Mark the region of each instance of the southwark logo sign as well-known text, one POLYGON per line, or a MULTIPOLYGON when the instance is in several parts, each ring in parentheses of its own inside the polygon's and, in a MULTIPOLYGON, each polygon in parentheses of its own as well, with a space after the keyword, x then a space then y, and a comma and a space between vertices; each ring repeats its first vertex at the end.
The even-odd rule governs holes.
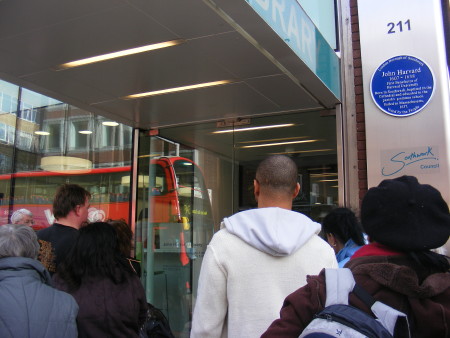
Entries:
POLYGON ((414 175, 420 174, 435 173, 439 172, 439 147, 430 145, 421 147, 399 149, 395 150, 383 151, 381 155, 381 174, 384 176, 401 175, 405 174, 414 175))

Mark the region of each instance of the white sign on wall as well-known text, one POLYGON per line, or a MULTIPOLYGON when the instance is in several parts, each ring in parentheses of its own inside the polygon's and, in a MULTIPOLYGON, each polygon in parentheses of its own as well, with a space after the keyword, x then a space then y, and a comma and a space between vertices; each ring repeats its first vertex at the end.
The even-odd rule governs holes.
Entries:
POLYGON ((367 151, 368 181, 369 187, 376 186, 384 179, 408 175, 416 176, 421 183, 428 183, 439 189, 448 203, 450 202, 450 175, 449 158, 450 134, 449 83, 441 5, 440 0, 358 0, 358 7, 363 77, 367 151))

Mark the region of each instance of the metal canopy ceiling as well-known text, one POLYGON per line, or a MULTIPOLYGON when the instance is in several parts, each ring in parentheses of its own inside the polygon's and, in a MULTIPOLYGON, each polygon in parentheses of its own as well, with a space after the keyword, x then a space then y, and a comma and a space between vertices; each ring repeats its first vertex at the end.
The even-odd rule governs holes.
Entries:
POLYGON ((55 0, 0 0, 0 78, 134 127, 145 129, 157 127, 230 118, 333 108, 338 100, 256 13, 244 0, 182 0, 79 0, 75 1, 55 0), (186 43, 176 46, 62 71, 51 69, 62 63, 107 53, 175 39, 185 39, 186 43), (236 81, 231 84, 133 100, 122 100, 126 95, 206 82, 231 79, 236 81))

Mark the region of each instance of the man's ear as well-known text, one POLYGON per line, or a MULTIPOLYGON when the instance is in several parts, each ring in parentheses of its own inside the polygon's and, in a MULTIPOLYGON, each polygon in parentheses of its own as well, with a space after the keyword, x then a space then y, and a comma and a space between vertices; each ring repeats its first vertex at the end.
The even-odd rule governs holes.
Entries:
POLYGON ((76 216, 79 216, 80 214, 80 210, 81 206, 79 205, 77 205, 73 210, 76 216))
POLYGON ((300 185, 297 181, 296 187, 295 187, 292 199, 295 199, 299 193, 300 191, 300 185))
POLYGON ((259 183, 255 178, 253 182, 254 184, 254 194, 256 202, 258 202, 258 198, 260 193, 260 187, 259 183))

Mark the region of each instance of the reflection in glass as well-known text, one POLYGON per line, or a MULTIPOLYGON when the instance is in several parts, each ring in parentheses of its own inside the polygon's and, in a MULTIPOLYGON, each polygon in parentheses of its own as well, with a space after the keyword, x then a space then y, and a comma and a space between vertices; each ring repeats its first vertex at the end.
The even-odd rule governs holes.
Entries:
MULTIPOLYGON (((149 185, 146 193, 142 191, 137 194, 142 197, 142 203, 137 203, 140 210, 136 227, 137 239, 136 247, 141 254, 147 295, 151 303, 162 309, 169 319, 171 327, 177 336, 184 334, 188 336, 190 323, 192 315, 192 288, 198 277, 204 252, 213 232, 213 224, 210 200, 202 172, 197 164, 189 158, 180 156, 157 156, 143 157, 140 161, 139 172, 144 174, 142 168, 146 168, 149 179, 149 185)), ((171 153, 171 149, 179 152, 179 147, 174 147, 169 143, 166 148, 167 152, 171 153)), ((152 142, 158 150, 161 140, 154 138, 152 142)), ((194 155, 195 150, 182 154, 187 156, 194 155)))
POLYGON ((129 222, 130 196, 130 186, 122 184, 122 177, 131 173, 131 127, 119 125, 120 136, 115 134, 113 138, 101 140, 102 134, 95 131, 100 130, 101 122, 104 118, 35 92, 8 83, 0 80, 0 220, 0 224, 8 223, 10 215, 17 209, 25 208, 33 212, 35 223, 33 227, 37 229, 49 226, 54 220, 52 213, 52 202, 55 191, 60 184, 67 183, 79 184, 91 192, 92 197, 89 217, 90 221, 123 218, 129 222), (83 134, 79 131, 92 131, 92 134, 83 134))

